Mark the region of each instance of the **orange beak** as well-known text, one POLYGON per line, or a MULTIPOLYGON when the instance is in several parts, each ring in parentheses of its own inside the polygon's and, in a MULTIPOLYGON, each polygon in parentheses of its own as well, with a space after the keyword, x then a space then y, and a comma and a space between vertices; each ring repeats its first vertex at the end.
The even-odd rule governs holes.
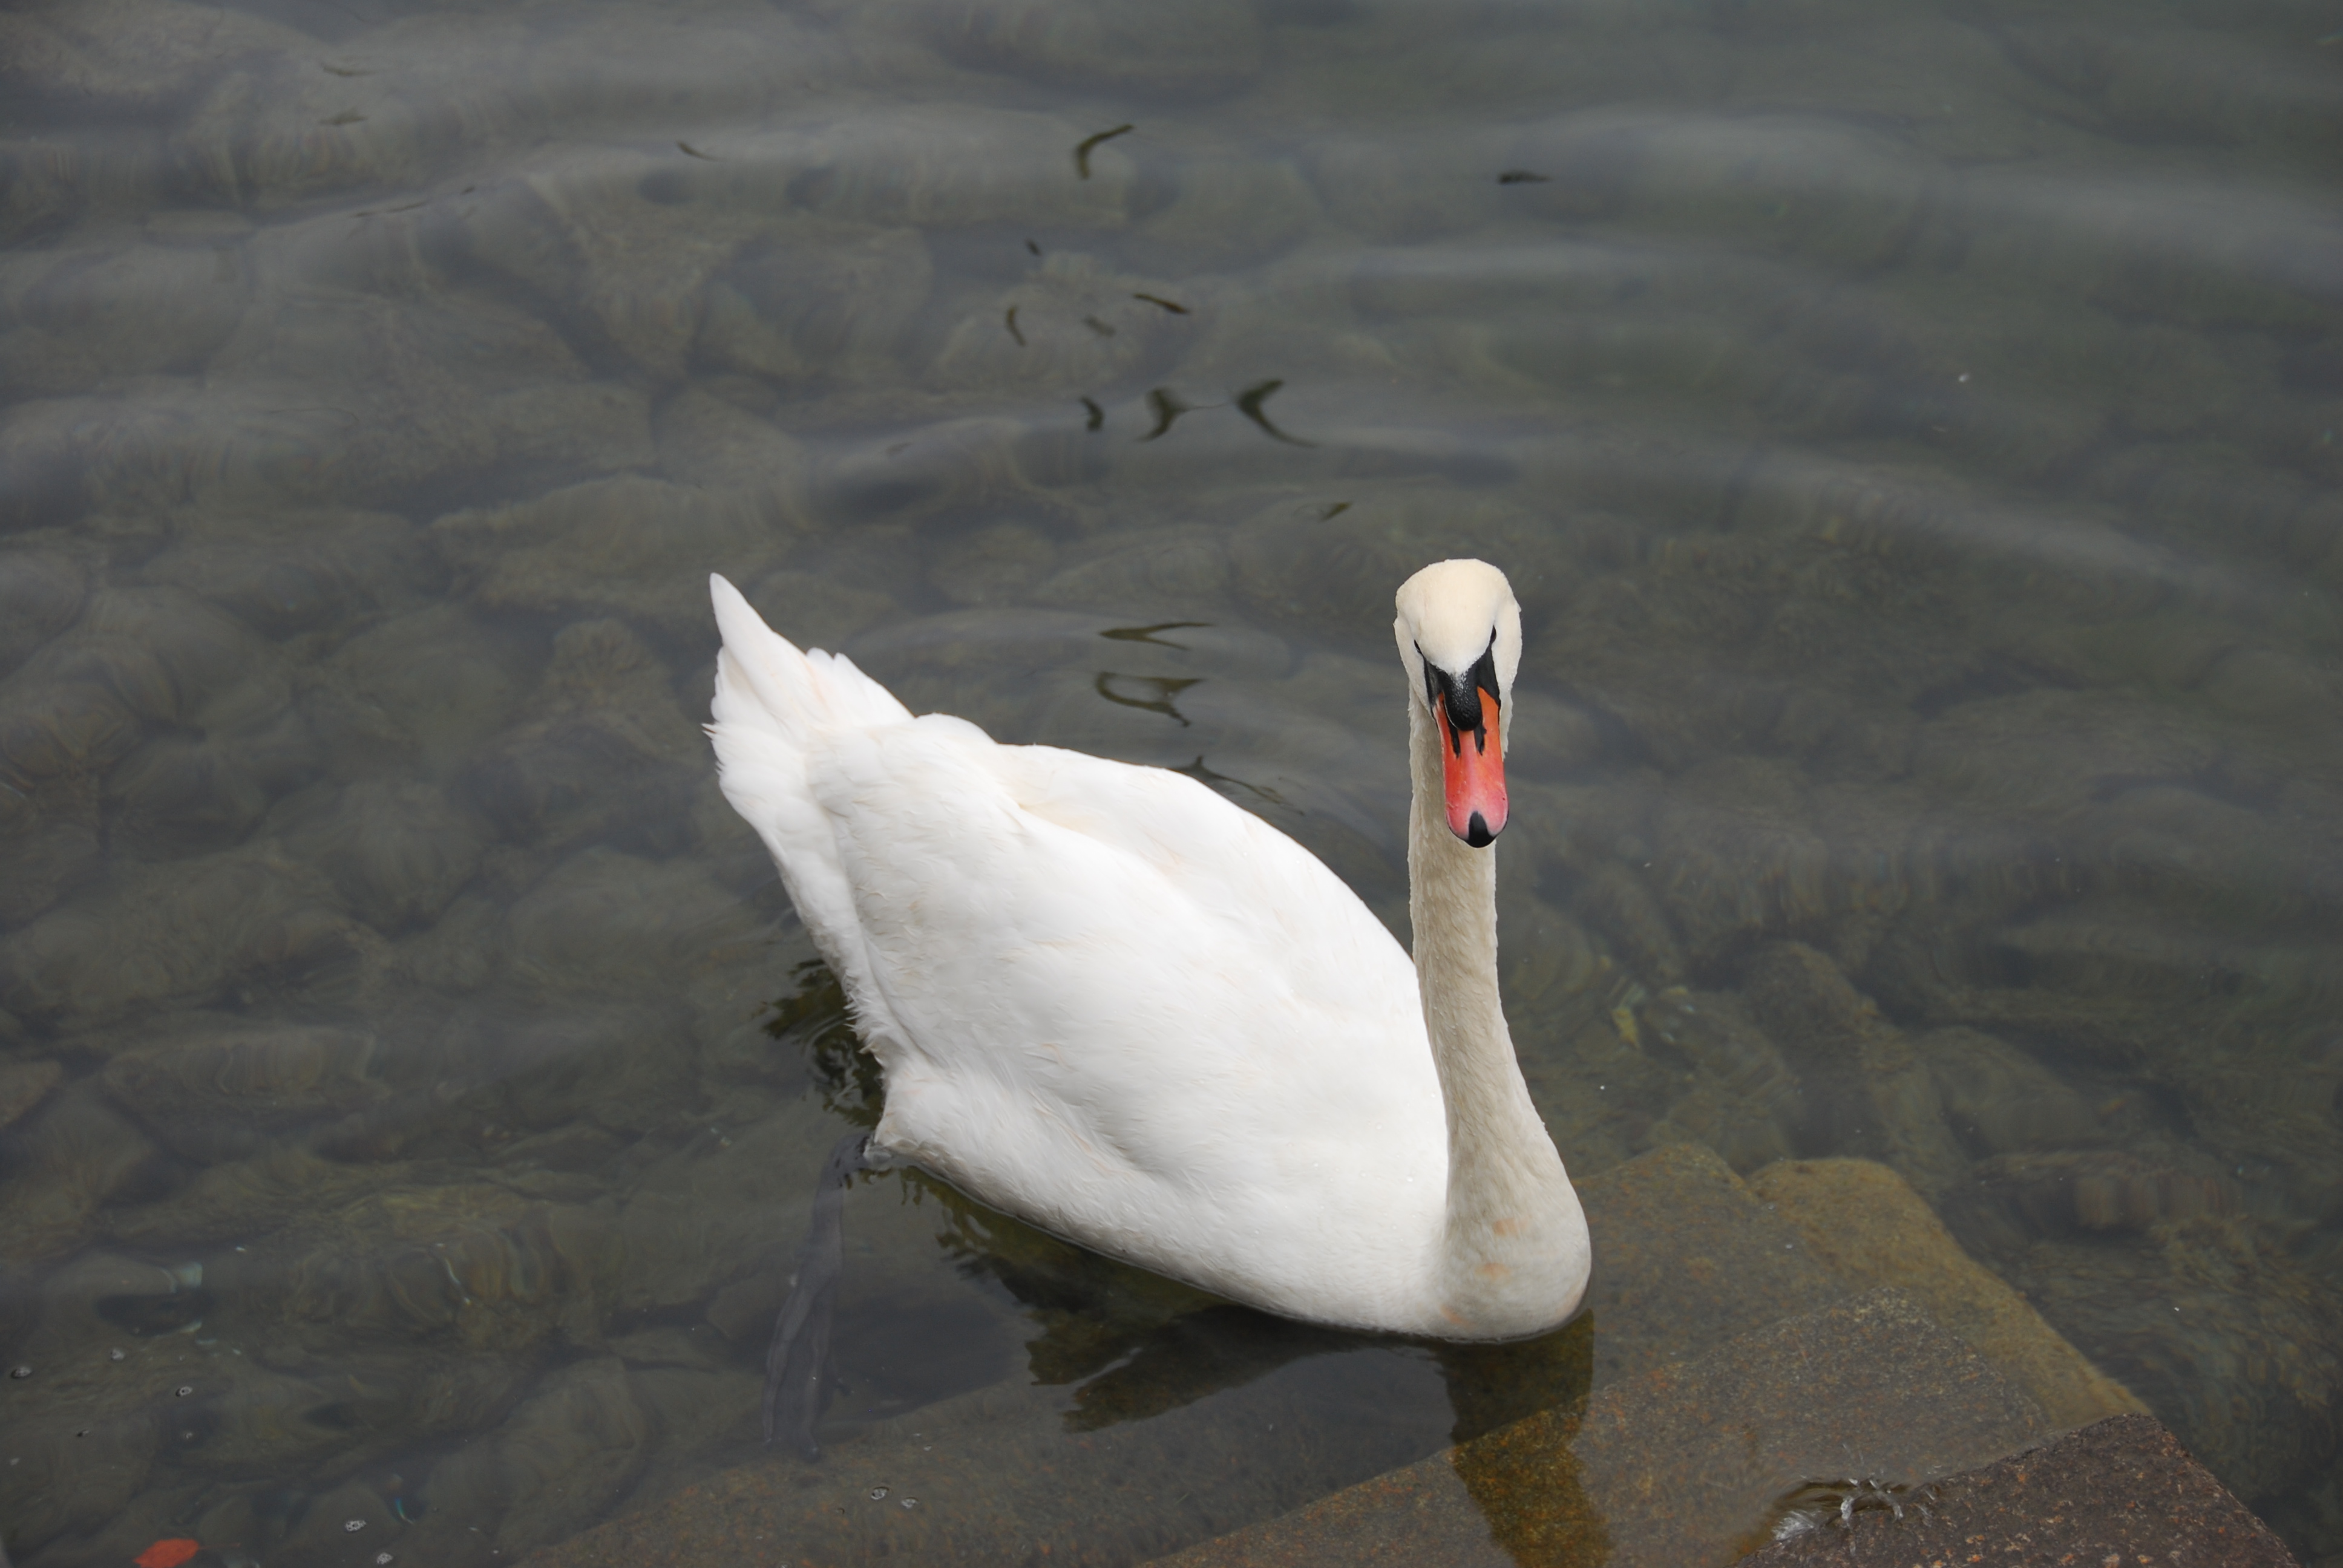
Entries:
POLYGON ((1468 732, 1456 729, 1444 701, 1432 701, 1443 747, 1444 797, 1449 825, 1455 835, 1475 849, 1488 846, 1503 828, 1507 818, 1507 799, 1503 775, 1499 704, 1496 695, 1483 688, 1481 692, 1483 723, 1468 732))

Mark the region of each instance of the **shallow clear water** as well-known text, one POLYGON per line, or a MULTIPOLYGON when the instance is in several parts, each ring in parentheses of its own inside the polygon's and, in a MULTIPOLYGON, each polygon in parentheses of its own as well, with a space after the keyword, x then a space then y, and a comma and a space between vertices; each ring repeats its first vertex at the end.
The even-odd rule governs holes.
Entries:
MULTIPOLYGON (((0 1323, 9 1362, 0 1531, 21 1563, 113 1563, 172 1535, 264 1563, 500 1562, 762 1454, 754 1440, 763 1337, 822 1152, 872 1091, 769 863, 715 790, 703 737, 716 568, 799 641, 846 648, 909 702, 1031 739, 1188 769, 1297 837, 1403 926, 1401 692, 1387 638, 1392 588, 1427 559, 1478 553, 1510 571, 1528 618, 1501 907, 1523 1068, 1575 1174, 1690 1139, 1748 1171, 1793 1153, 1880 1158, 2313 1558, 2343 1553, 2337 1456, 2343 1256, 2343 34, 2312 4, 1376 4, 1370 0, 456 5, 77 0, 0 13, 0 1323), (1820 1043, 1768 984, 1803 943, 1885 1020, 1892 1060, 1820 1043)), ((1511 1414, 1465 1357, 1232 1318, 897 1175, 855 1190, 832 1444, 918 1442, 983 1412, 1003 1488, 1103 1430, 1164 1484, 1058 1501, 1106 1559, 1148 1555, 1277 1512, 1511 1414)))

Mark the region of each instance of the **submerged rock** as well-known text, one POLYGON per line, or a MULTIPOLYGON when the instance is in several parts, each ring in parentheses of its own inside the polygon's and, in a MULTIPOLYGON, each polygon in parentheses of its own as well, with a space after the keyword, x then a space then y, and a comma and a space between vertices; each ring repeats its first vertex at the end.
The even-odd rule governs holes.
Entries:
POLYGON ((15 7, 0 25, 0 77, 13 94, 70 94, 129 116, 142 117, 180 107, 222 69, 244 58, 314 50, 315 41, 304 34, 247 14, 170 0, 106 0, 87 5, 75 2, 15 7))
POLYGON ((76 1359, 92 1352, 92 1336, 123 1349, 123 1340, 167 1340, 198 1323, 217 1305, 216 1294, 203 1288, 203 1263, 192 1261, 165 1265, 122 1251, 97 1250, 84 1252, 47 1272, 37 1283, 38 1322, 27 1348, 27 1359, 36 1352, 44 1361, 76 1359))
POLYGON ((272 1558, 296 1563, 346 1560, 361 1553, 367 1545, 394 1537, 387 1533, 398 1531, 403 1521, 379 1489, 358 1481, 347 1481, 301 1499, 301 1508, 287 1511, 285 1534, 274 1545, 272 1558), (353 1551, 352 1534, 357 1534, 357 1551, 353 1551))
POLYGON ((1574 1018, 1594 1004, 1595 992, 1607 988, 1609 974, 1587 933, 1568 915, 1533 894, 1508 890, 1500 893, 1499 920, 1505 936, 1501 950, 1501 990, 1509 1020, 1536 1020, 1538 1027, 1574 1018))
POLYGON ((0 339, 0 359, 21 393, 57 396, 88 391, 103 381, 126 377, 196 372, 235 331, 247 304, 251 284, 239 252, 142 244, 73 250, 47 260, 38 278, 19 288, 13 279, 0 283, 0 297, 9 297, 25 329, 0 339))
POLYGON ((459 894, 435 925, 399 944, 400 961, 418 987, 446 995, 458 995, 480 989, 497 975, 505 956, 504 906, 478 894, 459 894))
POLYGON ((126 1513, 146 1484, 163 1440, 171 1387, 161 1370, 133 1369, 88 1353, 53 1362, 37 1377, 3 1385, 14 1465, 0 1465, 0 1508, 6 1511, 11 1552, 26 1555, 69 1532, 96 1532, 126 1513))
POLYGON ((80 613, 86 589, 82 565, 60 553, 26 549, 0 552, 0 678, 9 674, 37 648, 68 627, 80 613))
POLYGON ((525 978, 559 992, 690 995, 703 979, 756 965, 765 946, 764 920, 692 860, 651 861, 596 847, 566 860, 514 906, 509 918, 516 970, 525 978))
POLYGON ((2007 1253, 2015 1238, 2069 1238, 2087 1232, 2147 1232, 2158 1226, 2206 1217, 2226 1219, 2242 1216, 2246 1207, 2244 1189, 2197 1158, 2175 1163, 2110 1151, 2011 1153, 1983 1161, 1975 1169, 1972 1187, 1963 1190, 1951 1206, 1965 1231, 1999 1255, 2007 1253))
POLYGON ((1689 972, 1680 940, 1642 868, 1606 859, 1584 871, 1574 886, 1572 907, 1577 916, 1606 939, 1610 948, 1634 977, 1654 990, 1684 985, 1689 972))
POLYGON ((2248 1219, 2200 1212, 2197 1217, 2157 1221, 2137 1235, 2036 1241, 2020 1252, 1990 1254, 2046 1318, 2099 1366, 2126 1383, 2181 1436, 2187 1447, 2243 1496, 2263 1497, 2303 1483, 2332 1462, 2338 1446, 2337 1400, 2343 1388, 2343 1330, 2329 1290, 2248 1219))
POLYGON ((1635 1014, 1642 1048, 1651 1054, 1671 1053, 1691 1065, 1695 1080, 1690 1091, 1670 1107, 1666 1120, 1672 1128, 1706 1143, 1737 1171, 1746 1171, 1794 1154, 1807 1122, 1804 1088, 1773 1041, 1752 1020, 1738 999, 1727 994, 1672 990, 1652 999, 1635 1014))
POLYGON ((140 719, 200 730, 224 729, 265 719, 285 706, 289 696, 285 674, 248 630, 233 618, 178 588, 107 589, 93 596, 72 630, 42 647, 8 684, 9 693, 36 693, 45 687, 80 687, 100 690, 140 719))
POLYGON ((367 779, 347 786, 331 806, 314 809, 283 827, 283 839, 287 850, 322 869, 361 918, 382 932, 394 933, 429 924, 438 917, 478 869, 488 841, 485 827, 472 813, 458 809, 437 788, 425 782, 367 779))
POLYGON ((0 1129, 8 1128, 35 1108, 63 1078, 63 1065, 53 1060, 14 1060, 0 1064, 0 1129))
POLYGON ((155 1170, 156 1146, 112 1109, 85 1080, 52 1097, 37 1116, 9 1130, 12 1199, 0 1218, 0 1260, 15 1269, 68 1251, 84 1241, 90 1219, 100 1204, 164 1173, 155 1170))
POLYGON ((0 421, 0 456, 11 480, 0 488, 0 525, 68 521, 91 508, 143 517, 191 500, 202 507, 360 505, 396 498, 431 480, 465 478, 504 465, 565 477, 610 471, 653 462, 646 399, 638 390, 592 379, 544 324, 478 298, 441 295, 430 303, 357 292, 297 289, 266 309, 250 310, 200 377, 150 377, 117 393, 16 403, 0 421))
POLYGON ((1328 218, 1370 242, 1404 244, 1482 229, 1498 212, 1500 193, 1490 174, 1503 156, 1483 134, 1463 135, 1325 137, 1311 148, 1305 158, 1312 188, 1328 218))
POLYGON ((323 888, 261 847, 241 849, 155 868, 132 869, 0 940, 0 1005, 25 1017, 82 1026, 167 1000, 196 1004, 288 982, 317 980, 325 970, 357 967, 361 954, 351 923, 323 888))
POLYGON ((1957 1028, 1935 1030, 1916 1038, 1914 1043, 1928 1064, 1951 1128, 1979 1158, 2031 1151, 2081 1148, 2105 1141, 2107 1134, 2100 1117, 2081 1095, 2023 1050, 1973 1030, 1957 1028))
MULTIPOLYGON (((59 899, 94 875, 101 862, 100 811, 93 779, 55 778, 25 786, 0 770, 0 930, 23 925, 55 905, 59 899)), ((5 730, 0 730, 0 759, 6 757, 5 730)))
POLYGON ((681 380, 709 311, 708 285, 744 245, 784 221, 768 208, 748 203, 690 199, 690 182, 672 154, 631 156, 600 146, 587 158, 571 157, 480 189, 465 205, 461 240, 470 256, 536 291, 548 311, 588 314, 615 347, 659 381, 681 380))
POLYGON ((99 1076, 106 1091, 175 1152, 206 1164, 245 1158, 380 1102, 394 1091, 382 1076, 382 1047, 373 1035, 340 1030, 282 1027, 202 1032, 131 1049, 116 1056, 99 1076))
POLYGON ((1927 197, 1937 173, 1896 143, 1840 121, 1789 116, 1655 116, 1606 111, 1554 121, 1526 133, 1507 158, 1515 166, 1545 175, 1551 184, 1534 186, 1521 206, 1567 221, 1616 216, 1634 223, 1639 232, 1690 236, 1745 251, 1804 256, 1826 264, 1862 267, 1889 261, 1910 241, 1928 211, 1927 197))
POLYGON ((1951 1135, 1934 1080, 1910 1040, 1885 1019, 1825 955, 1799 944, 1783 943, 1761 950, 1748 962, 1745 994, 1749 1010, 1796 1070, 1809 1113, 1803 1142, 1828 1152, 1864 1155, 1893 1167, 1925 1195, 1938 1195, 1966 1174, 1968 1162, 1951 1135))
POLYGON ((565 1538, 621 1500, 649 1462, 652 1430, 625 1363, 614 1356, 573 1364, 548 1375, 502 1426, 485 1452, 467 1451, 439 1463, 426 1483, 422 1493, 433 1511, 465 1517, 498 1516, 497 1550, 515 1554, 565 1538))
POLYGON ((1085 138, 1101 127, 1031 112, 981 106, 964 102, 890 106, 729 141, 727 160, 738 166, 727 182, 741 199, 782 199, 822 216, 883 227, 952 228, 994 224, 1086 231, 1121 227, 1128 217, 1136 183, 1133 164, 1112 141, 1094 146, 1089 156, 1089 179, 1075 178, 1074 154, 1085 138))
MULTIPOLYGON (((727 398, 695 386, 677 393, 657 410, 655 425, 662 468, 670 480, 692 487, 695 494, 746 505, 758 516, 778 519, 788 531, 802 526, 809 457, 801 443, 775 423, 727 398)), ((728 571, 739 569, 734 562, 717 563, 728 571)))
POLYGON ((1866 1161, 1784 1161, 1755 1173, 1750 1190, 1797 1229, 1811 1255, 1859 1288, 1892 1284, 1918 1297, 1930 1312, 2036 1399, 2057 1426, 2076 1425, 2143 1407, 2135 1395, 2093 1365, 2048 1327, 2022 1296, 1962 1250, 1922 1199, 1889 1170, 1866 1161))
POLYGON ((800 1101, 759 1121, 697 1137, 646 1167, 619 1208, 616 1231, 625 1265, 616 1275, 614 1304, 619 1312, 636 1313, 709 1302, 721 1286, 760 1272, 763 1264, 782 1255, 771 1248, 770 1238, 800 1223, 808 1190, 838 1129, 811 1102, 800 1101))
POLYGON ((288 1215, 347 1207, 366 1196, 415 1178, 409 1169, 395 1165, 358 1165, 326 1159, 313 1151, 292 1144, 263 1145, 253 1157, 206 1167, 167 1196, 152 1202, 118 1206, 106 1213, 104 1234, 149 1254, 159 1250, 216 1248, 284 1228, 288 1215))
MULTIPOLYGON (((438 1119, 451 1130, 485 1117, 493 1118, 498 1137, 611 1131, 630 1135, 679 1122, 700 1104, 701 1086, 696 1075, 686 1070, 693 1057, 692 1019, 677 1005, 613 1005, 561 1008, 549 997, 520 1015, 478 1030, 467 1043, 467 1065, 488 1082, 438 1119)), ((492 997, 484 1006, 491 1017, 502 1010, 492 997)))
POLYGON ((460 606, 436 603, 372 626, 349 638, 307 675, 302 708, 342 774, 440 773, 508 721, 537 669, 527 650, 460 606))
POLYGON ((597 1339, 614 1261, 607 1216, 593 1209, 534 1202, 498 1185, 391 1187, 331 1213, 308 1211, 298 1232, 246 1257, 237 1275, 221 1277, 221 1293, 257 1322, 276 1322, 308 1354, 330 1355, 355 1336, 372 1342, 426 1341, 445 1348, 518 1355, 560 1332, 587 1343, 597 1339))
POLYGON ((1021 524, 1003 522, 950 541, 938 551, 929 575, 930 585, 948 601, 967 607, 1021 602, 1039 581, 1049 574, 1056 560, 1056 546, 1041 531, 1021 524))
POLYGON ((1173 528, 1150 530, 1120 530, 1113 536, 1063 551, 1061 569, 1036 587, 1031 597, 1038 603, 1170 619, 1210 614, 1228 604, 1232 597, 1232 572, 1225 536, 1220 529, 1173 528))
POLYGON ((666 669, 635 632, 619 621, 593 619, 562 628, 530 709, 538 716, 478 752, 464 773, 467 792, 497 827, 514 839, 557 849, 619 834, 633 848, 673 849, 683 840, 690 795, 705 770, 703 740, 681 712, 666 669))
POLYGON ((241 841, 269 805, 268 791, 221 746, 167 736, 148 742, 107 773, 104 788, 112 848, 151 861, 228 847, 241 841))
POLYGON ((493 25, 483 18, 427 15, 405 18, 365 33, 362 58, 376 65, 339 70, 316 69, 320 45, 271 52, 225 71, 171 139, 182 182, 235 205, 280 208, 305 196, 370 184, 407 190, 423 184, 456 152, 498 132, 518 131, 526 107, 512 76, 528 32, 518 24, 493 25))
POLYGON ((933 267, 927 244, 917 228, 867 226, 801 215, 744 246, 729 266, 709 285, 698 353, 713 364, 791 386, 827 386, 846 392, 896 384, 905 376, 912 328, 932 285, 933 267))
POLYGON ((210 365, 200 398, 176 405, 143 397, 120 458, 103 453, 90 481, 98 494, 145 482, 154 465, 173 463, 197 495, 344 506, 395 497, 419 484, 515 464, 570 475, 623 469, 654 461, 646 400, 639 391, 593 380, 550 326, 481 297, 444 293, 419 298, 312 288, 290 292, 271 309, 252 311, 210 365), (287 386, 332 388, 320 407, 287 409, 287 386))
POLYGON ((445 577, 420 534, 403 518, 386 514, 354 512, 250 514, 237 511, 217 516, 196 515, 176 519, 182 542, 146 561, 140 575, 148 582, 177 585, 221 606, 266 636, 279 638, 346 628, 359 618, 408 608, 445 577))
POLYGON ((1655 854, 1646 880, 1685 941, 1689 960, 1697 967, 1713 964, 1736 946, 1766 933, 1814 932, 1830 911, 1830 850, 1821 835, 1803 825, 1808 815, 1801 769, 1771 759, 1727 756, 1712 759, 1669 782, 1654 812, 1651 830, 1655 854))
MULTIPOLYGON (((0 242, 14 246, 63 226, 87 198, 92 183, 103 184, 116 192, 138 192, 151 185, 151 172, 128 157, 92 157, 85 143, 65 139, 0 138, 0 242)), ((9 519, 10 508, 0 500, 0 523, 9 519)))
POLYGON ((977 0, 944 8, 921 5, 910 9, 941 52, 960 63, 1095 92, 1104 88, 1153 96, 1192 98, 1229 93, 1252 79, 1261 69, 1268 43, 1261 19, 1250 0, 1177 0, 1172 4, 1151 4, 1141 0, 977 0))
POLYGON ((432 537, 457 568, 458 589, 485 608, 577 615, 618 615, 638 619, 678 638, 701 635, 709 621, 707 574, 713 568, 744 578, 773 567, 794 541, 794 528, 767 499, 754 496, 712 494, 642 477, 628 477, 578 485, 508 508, 452 513, 432 524, 432 537))
POLYGON ((1266 149, 1247 149, 1255 155, 1239 158, 1184 157, 1176 171, 1177 186, 1166 206, 1148 217, 1137 231, 1148 265, 1175 276, 1267 260, 1295 245, 1324 219, 1312 188, 1290 160, 1258 156, 1266 149))
POLYGON ((949 390, 993 394, 1009 388, 1062 397, 1105 394, 1166 369, 1209 328, 1217 290, 1122 275, 1078 252, 1052 252, 1026 277, 1004 292, 966 291, 952 299, 953 324, 923 376, 928 385, 949 390))
POLYGON ((1006 418, 966 418, 929 424, 895 438, 836 444, 818 456, 811 494, 818 510, 835 524, 860 532, 892 522, 915 523, 945 512, 977 513, 1036 503, 1041 478, 1027 469, 1030 459, 1048 454, 1034 452, 1029 426, 1006 418))

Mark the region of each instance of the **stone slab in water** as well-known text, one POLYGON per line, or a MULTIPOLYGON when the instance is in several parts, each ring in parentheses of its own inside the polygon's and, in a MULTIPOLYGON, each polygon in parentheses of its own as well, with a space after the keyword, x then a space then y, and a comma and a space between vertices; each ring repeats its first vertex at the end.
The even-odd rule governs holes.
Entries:
POLYGON ((1381 1563, 1502 1568, 1520 1564, 1677 1568, 1733 1562, 1745 1549, 1771 1503, 1811 1481, 1858 1472, 1890 1481, 1916 1481, 1970 1466, 2040 1439, 2049 1428, 2041 1410, 1902 1292, 1889 1287, 1739 1336, 1698 1361, 1654 1368, 1597 1392, 1581 1415, 1550 1411, 1274 1521, 1164 1560, 1179 1568, 1289 1568, 1381 1563))
POLYGON ((2097 1368, 2044 1321, 2024 1297, 1967 1254, 1940 1222, 1927 1202, 1891 1169, 1865 1160, 1781 1161, 1752 1174, 1747 1189, 1773 1214, 1795 1228, 1810 1255, 1855 1290, 1892 1283, 1913 1296, 1932 1317, 1959 1336, 2042 1406, 2055 1426, 2066 1429, 2147 1408, 2128 1389, 2097 1368))
POLYGON ((1594 1381, 1598 1388, 1616 1376, 1688 1358, 1736 1335, 1845 1297, 1852 1290, 1815 1258, 1800 1230, 1758 1201, 1722 1160, 1703 1144, 1664 1145, 1577 1183, 1587 1216, 1595 1261, 1586 1299, 1595 1334, 1594 1381))
POLYGON ((2217 1563, 2226 1568, 2296 1568, 2297 1561, 2277 1536, 2183 1449, 2174 1435, 2148 1415, 2127 1414, 2109 1418, 2035 1449, 1937 1483, 1926 1516, 1908 1508, 1901 1521, 1884 1510, 1858 1512, 1848 1528, 1826 1527, 1771 1545, 1744 1560, 1741 1568, 1780 1568, 1805 1563, 1895 1565, 1978 1562, 2003 1563, 2217 1563))
MULTIPOLYGON (((1353 1563, 1649 1562, 1673 1567, 1732 1561, 1773 1501, 1804 1483, 1861 1468, 1888 1479, 1917 1480, 1975 1465, 2035 1442, 2074 1418, 2046 1419, 2038 1403, 2074 1390, 2040 1374, 2010 1320, 2073 1356, 2021 1302, 1977 1303, 1976 1270, 1935 1224, 1913 1231, 1926 1206, 1887 1170, 1852 1161, 1785 1166, 1745 1182, 1706 1147, 1681 1143, 1654 1150, 1581 1182, 1598 1260, 1584 1316, 1571 1332, 1444 1363, 1448 1402, 1473 1442, 1387 1473, 1321 1454, 1319 1490, 1273 1495, 1243 1463, 1190 1495, 1177 1454, 1225 1449, 1231 1410, 1184 1409, 1077 1436, 1056 1391, 1005 1383, 840 1439, 820 1467, 745 1464, 539 1554, 548 1563, 731 1562, 786 1539, 810 1563, 850 1562, 890 1553, 983 1562, 1039 1549, 1122 1561, 1204 1540, 1183 1563, 1353 1563), (901 1489, 874 1507, 867 1489, 880 1483, 901 1489)), ((1254 1431, 1300 1419, 1273 1377, 1231 1390, 1254 1431)), ((2126 1406, 2119 1388, 2087 1419, 2126 1406)))

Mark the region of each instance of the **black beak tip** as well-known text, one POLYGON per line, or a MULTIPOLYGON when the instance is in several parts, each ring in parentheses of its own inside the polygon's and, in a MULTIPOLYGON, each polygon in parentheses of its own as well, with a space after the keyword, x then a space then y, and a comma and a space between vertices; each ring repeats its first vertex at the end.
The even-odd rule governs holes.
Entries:
POLYGON ((1484 848, 1493 843, 1495 836, 1490 829, 1482 813, 1476 810, 1471 816, 1464 837, 1469 846, 1476 849, 1484 848))

